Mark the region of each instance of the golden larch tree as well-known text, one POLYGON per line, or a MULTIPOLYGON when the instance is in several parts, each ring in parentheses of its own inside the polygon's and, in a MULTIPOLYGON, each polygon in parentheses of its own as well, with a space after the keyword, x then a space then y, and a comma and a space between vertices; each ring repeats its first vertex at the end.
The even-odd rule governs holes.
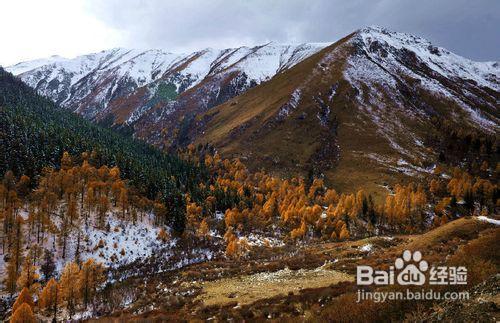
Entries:
POLYGON ((345 240, 349 239, 350 235, 348 230, 347 229, 346 225, 344 224, 341 229, 340 232, 339 236, 339 240, 345 240))
POLYGON ((99 287, 105 280, 104 273, 104 269, 101 263, 95 263, 94 259, 89 259, 83 263, 78 278, 78 287, 81 293, 81 298, 83 302, 85 308, 87 308, 88 304, 93 301, 99 287))
POLYGON ((71 318, 75 311, 77 304, 79 293, 78 287, 76 283, 79 277, 79 268, 77 264, 73 262, 69 262, 71 263, 67 263, 63 270, 60 281, 59 287, 62 300, 66 303, 66 308, 67 308, 71 318))
POLYGON ((36 320, 33 312, 31 307, 26 303, 24 303, 15 311, 10 320, 10 323, 36 323, 36 320))
POLYGON ((206 219, 203 219, 197 231, 198 238, 199 237, 203 237, 203 238, 208 236, 209 231, 209 227, 207 222, 206 219))
POLYGON ((22 227, 23 221, 21 217, 18 217, 15 222, 15 227, 12 231, 12 237, 13 241, 11 249, 11 256, 6 266, 7 275, 5 281, 5 286, 7 291, 12 295, 15 293, 20 270, 23 257, 23 232, 22 227))
POLYGON ((59 290, 59 286, 57 282, 54 278, 51 278, 46 285, 42 290, 39 297, 39 302, 38 304, 40 308, 46 311, 51 313, 55 321, 57 316, 58 306, 60 302, 59 290))
POLYGON ((39 290, 40 284, 38 283, 39 275, 37 272, 38 268, 34 264, 33 258, 33 254, 32 250, 30 250, 24 260, 22 270, 20 275, 17 280, 17 284, 18 290, 25 288, 27 288, 31 293, 35 293, 39 290))
POLYGON ((157 239, 160 240, 165 243, 165 242, 169 240, 169 235, 164 228, 161 228, 157 236, 157 239))
POLYGON ((27 288, 23 288, 17 298, 14 304, 13 305, 12 312, 15 312, 21 305, 25 303, 27 304, 31 307, 35 306, 34 305, 33 299, 28 289, 27 288))

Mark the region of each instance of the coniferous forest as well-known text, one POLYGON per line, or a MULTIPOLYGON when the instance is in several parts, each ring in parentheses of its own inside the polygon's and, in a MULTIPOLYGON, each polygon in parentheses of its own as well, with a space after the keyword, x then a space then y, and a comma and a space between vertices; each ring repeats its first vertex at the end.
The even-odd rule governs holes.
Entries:
MULTIPOLYGON (((170 209, 168 222, 172 220, 176 231, 182 232, 184 228, 185 193, 188 193, 194 201, 200 201, 206 194, 200 187, 201 182, 205 187, 210 185, 210 175, 203 163, 194 163, 183 160, 177 156, 163 153, 145 143, 98 126, 68 111, 62 110, 51 101, 36 94, 34 90, 15 78, 9 73, 0 68, 0 128, 1 133, 0 172, 12 171, 16 174, 22 174, 36 180, 45 167, 59 168, 62 152, 67 152, 81 161, 80 154, 87 152, 90 163, 97 165, 118 166, 123 177, 127 179, 134 188, 150 199, 160 199, 168 203, 170 209)), ((222 199, 219 203, 232 203, 231 197, 222 199)))

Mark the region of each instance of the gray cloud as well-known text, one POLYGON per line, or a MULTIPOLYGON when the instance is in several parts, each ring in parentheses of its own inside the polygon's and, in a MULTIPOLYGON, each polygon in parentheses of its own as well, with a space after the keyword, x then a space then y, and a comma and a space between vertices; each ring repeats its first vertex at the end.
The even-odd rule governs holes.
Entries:
POLYGON ((319 0, 254 0, 250 1, 236 0, 193 0, 173 1, 151 0, 147 1, 135 0, 90 0, 87 4, 87 10, 105 23, 121 32, 126 40, 125 46, 143 48, 164 48, 174 51, 190 50, 208 47, 226 47, 257 44, 272 40, 280 42, 325 42, 334 41, 361 27, 369 25, 380 25, 396 31, 408 32, 428 39, 437 45, 444 47, 461 55, 477 60, 498 60, 500 56, 499 28, 500 24, 500 1, 496 0, 319 0))

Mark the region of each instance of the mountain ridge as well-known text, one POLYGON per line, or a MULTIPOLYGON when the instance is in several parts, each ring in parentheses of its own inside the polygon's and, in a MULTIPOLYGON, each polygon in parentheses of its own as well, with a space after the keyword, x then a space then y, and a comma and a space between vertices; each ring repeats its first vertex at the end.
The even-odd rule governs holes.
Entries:
MULTIPOLYGON (((227 49, 219 52, 199 51, 160 69, 161 74, 151 83, 138 87, 128 85, 126 78, 117 79, 116 75, 97 76, 91 73, 79 82, 79 90, 72 94, 79 107, 75 111, 95 121, 110 119, 110 124, 130 126, 135 136, 162 148, 174 150, 190 143, 214 145, 224 155, 246 159, 251 168, 263 167, 285 176, 300 173, 335 179, 339 189, 351 189, 370 182, 366 190, 385 190, 386 183, 431 172, 442 152, 435 139, 444 136, 441 126, 445 120, 449 127, 466 129, 498 137, 500 115, 498 109, 500 86, 500 70, 498 62, 475 62, 459 56, 420 37, 375 26, 359 29, 333 44, 321 48, 304 45, 293 48, 278 48, 271 43, 251 48, 227 49), (97 109, 92 105, 96 99, 105 106, 97 109), (353 178, 352 174, 358 174, 360 179, 353 178)), ((34 72, 20 75, 25 82, 33 84, 34 72)), ((109 64, 114 69, 121 59, 122 55, 109 64)), ((138 64, 129 64, 132 71, 138 64)))
POLYGON ((189 88, 194 87, 205 79, 214 75, 232 72, 240 72, 247 75, 247 87, 260 82, 291 66, 301 59, 325 45, 317 43, 312 44, 284 45, 270 42, 256 47, 242 47, 217 50, 209 48, 184 54, 178 54, 156 49, 144 50, 118 48, 80 56, 72 59, 50 57, 45 65, 42 60, 36 60, 31 67, 29 62, 24 62, 8 67, 7 70, 18 76, 40 93, 50 98, 56 102, 93 120, 105 119, 113 108, 113 100, 117 97, 134 95, 138 91, 147 92, 147 97, 143 97, 141 103, 125 115, 112 115, 118 123, 130 123, 138 119, 145 106, 150 104, 149 99, 153 98, 161 81, 174 86, 177 96, 189 88), (248 68, 257 64, 259 68, 248 68))

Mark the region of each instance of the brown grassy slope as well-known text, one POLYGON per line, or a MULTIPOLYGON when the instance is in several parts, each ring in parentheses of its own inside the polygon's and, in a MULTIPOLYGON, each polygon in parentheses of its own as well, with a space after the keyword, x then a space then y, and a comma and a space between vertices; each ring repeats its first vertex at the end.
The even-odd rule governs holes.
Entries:
MULTIPOLYGON (((407 76, 391 74, 397 89, 386 89, 382 80, 373 84, 363 83, 359 89, 345 79, 344 73, 349 60, 354 56, 358 61, 380 66, 373 58, 377 54, 355 40, 356 34, 352 34, 257 87, 196 117, 197 124, 190 132, 191 139, 196 143, 211 143, 226 157, 241 157, 252 170, 263 168, 281 176, 306 175, 312 170, 315 175, 324 174, 331 186, 342 191, 353 191, 360 188, 375 195, 375 199, 382 199, 387 192, 381 185, 414 180, 416 174, 436 161, 437 154, 432 148, 416 144, 416 137, 423 141, 431 135, 439 135, 440 129, 436 129, 431 122, 431 117, 453 119, 459 127, 474 127, 467 113, 456 101, 437 95, 421 87, 419 81, 407 76), (290 100, 295 90, 300 90, 300 102, 286 117, 280 117, 280 113, 290 100), (402 172, 398 164, 399 159, 421 168, 412 174, 402 172), (330 113, 320 122, 319 116, 325 111, 327 105, 330 113), (330 102, 330 95, 333 87, 337 91, 330 102)), ((422 65, 416 57, 399 53, 402 57, 400 63, 407 68, 433 80, 460 96, 458 90, 462 85, 479 97, 483 91, 469 84, 456 84, 422 65)), ((484 103, 485 107, 477 106, 487 113, 491 103, 484 103)), ((465 103, 475 104, 470 98, 461 96, 465 103)), ((385 65, 380 67, 393 74, 385 65)))
POLYGON ((253 170, 263 168, 284 176, 300 174, 305 175, 310 167, 315 167, 317 163, 323 164, 321 168, 335 188, 345 191, 363 188, 370 192, 383 196, 386 192, 378 184, 395 179, 393 175, 379 168, 369 159, 359 154, 369 147, 371 151, 384 155, 392 153, 387 141, 380 137, 371 121, 359 113, 352 101, 354 94, 353 89, 342 78, 345 59, 354 48, 344 45, 350 36, 344 39, 300 63, 293 68, 276 76, 271 80, 211 110, 204 115, 198 117, 201 130, 196 135, 195 143, 212 143, 227 157, 241 157, 253 170), (337 94, 330 105, 332 109, 327 127, 319 125, 317 114, 321 109, 312 97, 319 97, 325 101, 329 90, 335 83, 337 87, 337 94), (276 116, 280 108, 289 100, 292 93, 297 87, 302 90, 300 105, 284 121, 277 121, 276 116), (322 62, 322 58, 333 53, 335 57, 331 60, 322 62), (332 130, 338 121, 338 133, 332 130), (337 144, 341 150, 339 154, 337 144))

